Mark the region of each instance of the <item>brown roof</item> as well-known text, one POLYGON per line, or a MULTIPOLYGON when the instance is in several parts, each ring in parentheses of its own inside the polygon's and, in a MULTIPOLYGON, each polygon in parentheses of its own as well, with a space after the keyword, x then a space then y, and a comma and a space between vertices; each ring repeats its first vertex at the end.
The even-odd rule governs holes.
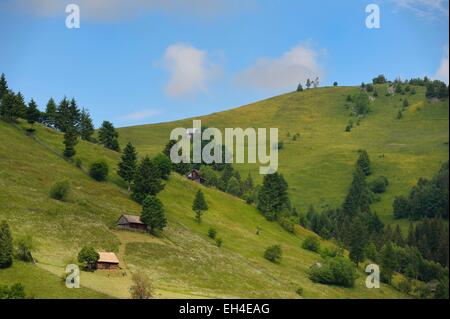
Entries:
POLYGON ((115 253, 111 252, 99 252, 99 254, 100 258, 99 258, 98 262, 104 263, 108 263, 119 264, 119 261, 115 253))
POLYGON ((140 224, 145 224, 141 221, 140 216, 130 215, 129 215, 123 215, 123 216, 129 223, 140 224))

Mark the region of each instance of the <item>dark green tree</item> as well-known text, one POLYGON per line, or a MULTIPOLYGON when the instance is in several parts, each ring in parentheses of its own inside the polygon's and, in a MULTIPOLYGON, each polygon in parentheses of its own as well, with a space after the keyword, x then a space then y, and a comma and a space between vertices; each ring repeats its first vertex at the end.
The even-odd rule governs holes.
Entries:
POLYGON ((118 134, 118 133, 115 129, 112 123, 108 121, 104 121, 98 133, 100 143, 104 145, 107 148, 115 151, 119 151, 118 134))
POLYGON ((275 220, 277 217, 277 215, 286 210, 290 210, 290 204, 288 194, 288 185, 283 176, 277 172, 272 174, 268 174, 264 176, 263 183, 258 195, 258 209, 270 220, 275 220))
POLYGON ((365 260, 365 253, 368 243, 368 231, 366 226, 359 217, 353 219, 351 226, 351 231, 349 241, 349 258, 357 265, 365 260))
POLYGON ((75 129, 76 128, 69 128, 65 130, 63 143, 65 146, 64 152, 64 156, 68 158, 72 158, 75 154, 76 153, 75 146, 77 145, 78 141, 78 134, 75 129))
POLYGON ((372 170, 371 169, 371 164, 369 156, 366 150, 360 150, 359 152, 359 156, 356 165, 361 168, 361 169, 364 173, 367 176, 371 175, 372 170))
POLYGON ((241 194, 241 189, 239 181, 236 177, 235 178, 234 176, 230 178, 227 185, 227 193, 231 194, 235 196, 240 196, 241 194))
POLYGON ((164 186, 161 182, 160 178, 160 174, 156 166, 150 159, 147 155, 140 163, 135 175, 132 186, 132 195, 133 199, 139 203, 142 203, 147 196, 150 195, 156 196, 162 189, 163 191, 164 186))
MULTIPOLYGON (((27 107, 25 101, 25 99, 22 93, 20 92, 18 92, 15 96, 15 107, 14 107, 16 114, 17 117, 23 118, 27 119, 27 115, 26 110, 27 112, 27 107)), ((38 121, 39 117, 38 115, 38 118, 35 120, 38 121)))
POLYGON ((9 225, 8 225, 6 221, 2 221, 0 225, 0 268, 7 268, 11 266, 13 262, 13 243, 12 236, 9 225))
POLYGON ((302 92, 304 90, 302 84, 300 83, 297 88, 297 92, 302 92))
POLYGON ((352 183, 349 191, 343 204, 342 209, 344 215, 352 217, 359 213, 370 212, 370 202, 371 204, 370 196, 370 192, 366 183, 365 179, 365 175, 360 167, 358 166, 354 174, 352 183))
POLYGON ((0 103, 1 105, 1 101, 4 95, 6 95, 9 91, 8 85, 5 74, 3 72, 0 77, 0 103))
POLYGON ((154 233, 157 230, 162 230, 166 227, 167 223, 166 219, 163 205, 161 201, 155 196, 148 195, 143 202, 143 209, 141 215, 141 219, 144 224, 150 229, 150 231, 154 233))
POLYGON ((55 102, 52 97, 48 102, 46 106, 46 109, 44 117, 45 117, 45 124, 50 127, 56 127, 57 125, 57 118, 58 114, 57 111, 57 107, 55 102))
POLYGON ((80 115, 80 123, 79 127, 80 131, 80 135, 83 140, 90 141, 92 140, 92 134, 93 136, 95 130, 94 127, 93 122, 89 113, 88 110, 87 110, 83 108, 80 115))
POLYGON ((280 245, 274 245, 269 247, 265 250, 264 257, 264 258, 274 263, 278 263, 281 259, 282 255, 282 250, 280 245))
POLYGON ((381 270, 380 268, 381 274, 381 278, 384 282, 389 283, 391 283, 392 277, 395 270, 397 266, 397 260, 396 256, 395 251, 390 241, 383 247, 383 248, 381 252, 381 258, 380 256, 381 262, 381 270))
POLYGON ((83 268, 90 271, 94 270, 98 261, 100 257, 99 255, 93 247, 83 247, 80 251, 78 255, 78 261, 81 265, 82 263, 83 268))
POLYGON ((89 170, 89 175, 94 179, 97 181, 105 181, 107 178, 109 170, 108 164, 103 160, 99 160, 92 163, 89 170))
POLYGON ((137 157, 138 155, 134 147, 130 141, 124 149, 122 155, 121 160, 118 165, 118 175, 124 180, 128 183, 128 191, 131 192, 131 185, 134 179, 136 173, 137 163, 137 157))
POLYGON ((3 120, 10 122, 12 122, 16 120, 19 114, 19 113, 16 107, 17 103, 16 102, 16 97, 13 92, 8 92, 3 95, 0 106, 0 115, 3 120))
POLYGON ((201 223, 201 216, 204 212, 208 210, 208 206, 203 194, 204 193, 200 190, 197 191, 199 192, 197 192, 193 202, 192 209, 195 213, 196 214, 196 218, 195 218, 198 223, 201 223))
POLYGON ((172 163, 169 157, 161 153, 161 154, 156 155, 152 160, 157 168, 159 172, 160 176, 160 178, 164 180, 168 180, 172 170, 172 163))
POLYGON ((32 126, 38 121, 39 121, 40 116, 40 112, 38 109, 36 102, 32 99, 28 105, 28 108, 26 109, 25 116, 28 123, 32 126))

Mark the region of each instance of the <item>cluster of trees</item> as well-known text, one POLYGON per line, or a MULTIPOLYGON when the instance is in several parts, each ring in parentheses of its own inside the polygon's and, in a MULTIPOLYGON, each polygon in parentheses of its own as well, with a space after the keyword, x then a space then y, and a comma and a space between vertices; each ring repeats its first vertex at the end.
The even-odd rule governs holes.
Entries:
POLYGON ((143 209, 141 215, 142 220, 153 233, 157 230, 162 230, 167 224, 165 214, 163 203, 155 196, 164 189, 163 181, 168 179, 172 170, 172 164, 169 158, 163 154, 159 154, 153 158, 146 156, 140 161, 138 161, 138 153, 130 141, 124 149, 118 167, 118 175, 127 183, 128 191, 131 192, 131 197, 137 202, 143 205, 143 209))
MULTIPOLYGON (((305 83, 306 88, 309 89, 312 87, 315 88, 319 87, 320 81, 319 77, 314 78, 316 79, 310 79, 308 78, 305 83)), ((299 83, 298 87, 297 88, 297 92, 300 92, 304 90, 302 83, 299 83)), ((333 86, 337 86, 337 82, 334 82, 333 86)))
MULTIPOLYGON (((25 119, 31 126, 30 132, 34 131, 33 127, 35 123, 40 123, 64 133, 64 146, 65 144, 64 156, 71 159, 76 153, 75 148, 79 138, 96 144, 97 140, 93 137, 95 128, 91 117, 88 110, 84 108, 80 109, 77 104, 76 100, 73 98, 69 100, 65 97, 57 104, 53 98, 48 101, 45 112, 40 111, 37 104, 33 99, 26 105, 24 97, 20 92, 16 93, 9 89, 5 74, 0 75, 0 117, 6 121, 13 122, 20 118, 25 119)), ((119 151, 118 134, 113 125, 109 121, 104 121, 98 133, 99 142, 111 150, 119 151)))
POLYGON ((424 178, 420 178, 415 186, 411 190, 408 196, 397 196, 393 203, 393 212, 395 218, 408 218, 414 220, 418 220, 422 218, 428 218, 439 217, 448 219, 449 205, 449 161, 443 164, 437 174, 430 180, 424 178))
POLYGON ((354 283, 356 278, 357 278, 355 266, 345 257, 336 257, 334 258, 327 258, 322 265, 322 263, 313 265, 309 271, 309 278, 314 282, 330 285, 334 285, 346 287, 354 287, 354 283))
POLYGON ((34 245, 31 237, 29 236, 18 239, 16 243, 16 247, 14 247, 13 242, 13 238, 12 233, 8 224, 5 220, 0 223, 0 269, 4 268, 8 268, 12 266, 15 258, 24 262, 33 262, 32 252, 34 245))
MULTIPOLYGON (((357 264, 368 259, 379 264, 381 269, 382 279, 385 283, 390 283, 394 272, 401 273, 410 279, 417 279, 437 285, 443 285, 448 279, 448 243, 449 239, 448 226, 442 219, 436 218, 422 221, 415 227, 411 226, 407 238, 403 236, 399 226, 393 230, 389 225, 385 227, 375 212, 372 212, 370 206, 373 201, 373 191, 382 190, 388 183, 384 177, 378 177, 368 184, 365 178, 372 173, 371 163, 367 152, 360 151, 350 189, 341 207, 336 209, 329 208, 318 214, 311 206, 306 215, 300 214, 299 220, 300 224, 311 229, 325 239, 335 238, 341 244, 349 250, 349 258, 357 264)), ((435 184, 443 185, 447 184, 447 208, 448 206, 448 164, 443 166, 438 175, 434 178, 435 184)), ((438 289, 436 293, 427 295, 429 297, 440 297, 445 289, 438 289)), ((318 268, 317 272, 324 271, 318 268)), ((435 201, 440 202, 435 197, 435 201)))

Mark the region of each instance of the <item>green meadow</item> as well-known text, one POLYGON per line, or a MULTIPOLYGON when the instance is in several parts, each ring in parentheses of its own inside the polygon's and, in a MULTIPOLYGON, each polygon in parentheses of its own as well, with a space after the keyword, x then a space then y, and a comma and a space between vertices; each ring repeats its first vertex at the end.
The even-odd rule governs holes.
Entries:
MULTIPOLYGON (((165 207, 168 225, 160 237, 114 230, 115 222, 122 213, 139 214, 141 207, 131 200, 115 171, 120 154, 83 141, 78 144, 76 157, 81 161, 81 168, 62 158, 62 134, 35 124, 36 132, 31 137, 23 130, 29 125, 22 122, 17 125, 0 122, 0 219, 8 221, 15 239, 31 234, 36 245, 34 254, 37 264, 25 264, 15 261, 13 268, 0 271, 0 284, 24 283, 28 296, 38 298, 128 298, 132 272, 141 270, 148 274, 154 286, 156 298, 404 298, 408 297, 389 286, 382 285, 380 289, 366 289, 365 274, 361 268, 354 288, 345 288, 315 284, 308 279, 308 271, 311 265, 322 260, 320 255, 301 248, 302 241, 313 233, 296 225, 295 234, 287 233, 277 223, 269 222, 252 206, 237 198, 192 182, 174 173, 159 196, 165 207), (66 289, 61 279, 66 265, 75 262, 79 250, 86 244, 98 249, 116 252, 120 260, 121 270, 113 273, 107 271, 81 272, 81 290, 66 289), (85 173, 90 164, 99 158, 109 162, 110 172, 108 180, 102 184, 93 180, 85 173), (196 224, 191 207, 195 194, 200 187, 203 191, 210 208, 204 215, 202 224, 196 224), (50 199, 49 190, 54 181, 67 179, 72 186, 66 203, 50 199), (280 263, 275 264, 263 259, 265 248, 275 244, 281 245, 284 254, 280 263), (214 227, 224 242, 220 249, 207 235, 209 227, 214 227), (304 289, 304 296, 299 296, 295 291, 300 287, 304 289)), ((286 141, 280 162, 281 171, 287 176, 296 205, 302 209, 310 203, 319 204, 340 202, 349 181, 356 150, 364 140, 365 125, 377 119, 377 110, 349 135, 343 132, 348 117, 342 105, 339 110, 327 105, 313 107, 316 96, 306 91, 304 95, 293 93, 232 111, 210 116, 209 127, 219 123, 246 127, 245 123, 274 126, 285 121, 280 135, 297 132, 302 136, 297 143, 286 141), (317 160, 310 164, 298 150, 309 150, 308 158, 317 160), (346 143, 338 143, 339 137, 320 127, 334 129, 346 143), (317 138, 322 140, 322 153, 318 149, 317 138), (306 174, 307 167, 320 170, 306 174), (307 106, 297 106, 301 101, 308 102, 307 106), (310 187, 305 187, 306 179, 310 181, 310 187), (328 153, 328 159, 318 167, 328 153), (325 178, 324 171, 332 175, 325 178), (242 112, 238 117, 232 112, 242 112)), ((129 140, 136 144, 141 153, 156 154, 166 142, 169 128, 184 123, 171 123, 120 130, 122 145, 129 140)), ((440 128, 435 125, 426 129, 436 133, 424 139, 439 144, 433 155, 426 152, 420 154, 431 162, 421 171, 432 173, 439 165, 433 161, 444 159, 445 139, 440 128)), ((321 101, 338 104, 338 97, 344 101, 347 93, 357 90, 353 88, 337 88, 316 90, 321 101)), ((449 115, 442 104, 423 107, 421 113, 411 113, 411 117, 427 115, 425 121, 449 115)), ((414 183, 414 178, 398 165, 388 170, 402 172, 398 190, 408 189, 403 183, 414 183)), ((408 151, 397 149, 385 154, 387 159, 398 152, 406 159, 408 151)), ((421 160, 407 165, 420 175, 421 160)), ((384 166, 372 155, 377 174, 384 166)), ((371 153, 380 143, 374 139, 372 148, 366 147, 371 153)), ((239 167, 244 172, 249 170, 256 173, 256 167, 239 167)), ((332 242, 321 241, 323 247, 333 246, 332 242)), ((392 126, 405 124, 392 121, 392 126)), ((392 193, 397 188, 393 180, 392 193)), ((423 135, 415 144, 424 141, 423 135)))

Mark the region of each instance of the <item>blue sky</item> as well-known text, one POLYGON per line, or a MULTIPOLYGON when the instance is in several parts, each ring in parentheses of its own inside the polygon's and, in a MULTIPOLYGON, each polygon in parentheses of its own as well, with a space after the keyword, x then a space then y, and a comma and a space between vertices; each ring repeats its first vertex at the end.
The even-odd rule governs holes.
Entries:
POLYGON ((97 126, 104 120, 111 120, 117 127, 166 121, 220 111, 293 90, 308 77, 320 77, 321 85, 329 85, 335 81, 342 85, 354 85, 369 81, 382 72, 389 78, 427 76, 448 81, 448 0, 353 0, 343 1, 321 0, 316 1, 286 0, 127 0, 2 0, 0 4, 0 71, 5 73, 12 89, 21 91, 27 99, 34 98, 42 110, 50 97, 60 100, 64 96, 75 97, 79 105, 89 110, 97 126), (66 17, 65 6, 70 3, 78 4, 81 12, 81 29, 67 29, 65 23, 66 17), (379 4, 381 16, 381 28, 369 30, 365 24, 366 16, 365 7, 371 3, 379 4))

